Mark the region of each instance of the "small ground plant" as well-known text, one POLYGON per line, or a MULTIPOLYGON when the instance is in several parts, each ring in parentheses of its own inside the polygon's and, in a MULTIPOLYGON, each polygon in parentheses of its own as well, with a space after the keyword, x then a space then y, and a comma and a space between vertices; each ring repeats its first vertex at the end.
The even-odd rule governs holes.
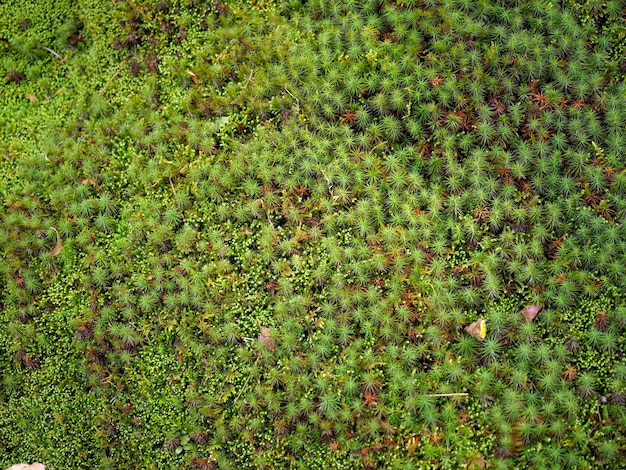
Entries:
POLYGON ((626 457, 626 317, 624 263, 626 259, 626 140, 624 2, 411 0, 315 1, 306 2, 137 0, 125 2, 4 2, 0 7, 1 93, 0 138, 0 466, 29 460, 60 468, 620 468, 626 457))

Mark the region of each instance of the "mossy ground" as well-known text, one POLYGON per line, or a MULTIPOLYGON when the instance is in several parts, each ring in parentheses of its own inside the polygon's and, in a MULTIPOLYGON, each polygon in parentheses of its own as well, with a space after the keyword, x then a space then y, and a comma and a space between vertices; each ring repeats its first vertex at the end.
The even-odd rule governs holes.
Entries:
POLYGON ((626 307, 624 303, 626 247, 626 140, 624 2, 464 1, 265 2, 184 0, 85 2, 3 2, 0 6, 1 95, 0 132, 0 270, 0 465, 39 460, 54 468, 618 468, 626 458, 626 307), (463 329, 479 317, 487 321, 487 336, 481 343, 463 329), (529 304, 544 307, 530 322, 519 313, 529 304), (53 257, 58 234, 63 250, 53 257))

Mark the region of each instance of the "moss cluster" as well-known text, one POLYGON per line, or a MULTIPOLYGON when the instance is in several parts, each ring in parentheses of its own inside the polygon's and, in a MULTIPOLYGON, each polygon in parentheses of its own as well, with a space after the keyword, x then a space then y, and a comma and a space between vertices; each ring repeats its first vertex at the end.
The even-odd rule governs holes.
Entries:
POLYGON ((4 2, 0 7, 1 80, 0 151, 0 466, 34 459, 56 468, 620 468, 626 456, 626 317, 624 263, 626 259, 626 117, 624 73, 624 2, 442 0, 266 2, 262 1, 138 0, 108 4, 86 0, 79 2, 4 2), (464 328, 479 317, 487 321, 487 336, 481 342, 464 328), (521 312, 528 305, 542 306, 537 317, 529 321, 521 312))

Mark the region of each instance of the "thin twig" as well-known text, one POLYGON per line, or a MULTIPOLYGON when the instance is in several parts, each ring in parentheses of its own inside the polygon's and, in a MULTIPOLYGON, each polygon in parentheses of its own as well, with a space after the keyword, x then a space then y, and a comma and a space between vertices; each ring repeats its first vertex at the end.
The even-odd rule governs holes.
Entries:
POLYGON ((170 185, 171 188, 175 199, 177 198, 177 195, 172 181, 171 177, 168 177, 170 185))
POLYGON ((58 62, 54 68, 53 71, 55 71, 67 60, 69 56, 67 54, 63 59, 58 62))
POLYGON ((59 89, 52 95, 52 99, 53 98, 57 96, 65 90, 66 90, 66 87, 63 87, 59 89))
POLYGON ((269 212, 266 207, 263 200, 259 198, 257 201, 259 201, 261 206, 265 212, 269 223, 273 230, 274 229, 275 229, 270 217, 269 212))
POLYGON ((296 104, 299 108, 299 99, 292 94, 286 86, 283 86, 284 90, 296 101, 296 104))
POLYGON ((254 69, 251 69, 250 73, 243 87, 241 88, 243 89, 247 88, 247 87, 249 83, 252 78, 252 74, 253 76, 254 69))
MULTIPOLYGON (((249 374, 242 388, 236 398, 235 397, 234 404, 238 400, 246 388, 252 376, 252 374, 249 374)), ((255 361, 253 365, 253 368, 257 364, 260 358, 260 354, 255 361)))
POLYGON ((50 48, 43 46, 40 47, 53 55, 58 59, 62 61, 64 60, 62 56, 50 48))
POLYGON ((333 185, 331 180, 326 174, 323 169, 320 169, 320 171, 325 178, 326 179, 329 190, 330 191, 332 195, 332 187, 333 185))
POLYGON ((387 141, 383 141, 381 142, 372 148, 371 151, 375 150, 380 147, 388 143, 387 141))
POLYGON ((110 83, 117 77, 126 63, 128 59, 124 59, 116 71, 108 80, 105 84, 103 88, 99 91, 99 95, 102 95, 107 88, 110 83))

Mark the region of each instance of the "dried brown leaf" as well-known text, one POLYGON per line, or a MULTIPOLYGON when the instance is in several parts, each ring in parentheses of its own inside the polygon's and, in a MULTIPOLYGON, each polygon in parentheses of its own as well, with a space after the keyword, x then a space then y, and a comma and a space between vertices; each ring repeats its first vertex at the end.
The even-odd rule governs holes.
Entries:
POLYGON ((55 257, 57 256, 61 253, 62 249, 62 244, 60 236, 56 228, 53 227, 54 232, 55 230, 56 235, 56 239, 57 239, 55 248, 47 255, 51 257, 55 257))
POLYGON ((260 325, 261 333, 257 339, 260 343, 267 347, 270 351, 274 351, 275 350, 275 346, 273 341, 270 335, 270 331, 267 327, 261 326, 260 325))
POLYGON ((38 462, 36 462, 32 464, 26 464, 22 463, 13 465, 6 470, 45 470, 46 466, 38 462))
POLYGON ((527 305, 521 312, 522 316, 528 321, 532 321, 536 316, 542 309, 544 305, 527 305))
POLYGON ((484 340, 486 336, 486 321, 480 317, 479 319, 469 325, 465 329, 465 331, 480 341, 484 340))

